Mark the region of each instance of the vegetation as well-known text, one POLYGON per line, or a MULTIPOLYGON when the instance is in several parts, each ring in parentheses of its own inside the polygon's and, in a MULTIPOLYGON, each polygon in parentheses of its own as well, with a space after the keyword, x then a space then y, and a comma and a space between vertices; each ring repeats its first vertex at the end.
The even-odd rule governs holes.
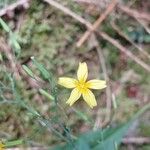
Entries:
MULTIPOLYGON (((80 150, 84 149, 89 150, 120 150, 129 149, 148 150, 150 147, 150 115, 149 92, 150 78, 149 74, 150 70, 150 61, 149 46, 150 48, 149 21, 146 17, 143 19, 141 14, 149 15, 148 4, 147 0, 139 1, 129 1, 119 2, 105 18, 101 24, 93 31, 84 43, 79 47, 76 46, 78 41, 88 29, 86 25, 63 11, 49 4, 46 0, 30 1, 26 0, 26 2, 16 7, 2 15, 0 19, 0 130, 0 149, 18 147, 21 149, 33 148, 42 149, 55 149, 70 150, 75 149, 80 150), (94 91, 97 102, 97 106, 92 109, 84 102, 82 96, 72 107, 66 104, 71 90, 61 87, 58 83, 58 79, 63 76, 75 78, 79 62, 86 62, 89 69, 89 79, 99 79, 107 81, 107 87, 100 91, 94 91), (106 39, 101 35, 101 31, 109 36, 113 40, 106 39), (116 41, 125 49, 124 53, 121 48, 117 46, 116 41), (139 16, 135 16, 129 11, 136 11, 139 16), (134 54, 131 56, 127 52, 134 54), (141 142, 141 137, 145 141, 141 142), (134 141, 130 140, 132 138, 136 139, 134 141)), ((86 2, 65 0, 57 0, 58 5, 64 6, 69 9, 79 17, 83 17, 88 23, 94 23, 99 18, 99 14, 103 15, 111 1, 99 0, 99 5, 95 6, 95 4, 86 2)), ((12 5, 17 3, 17 0, 9 1, 0 1, 0 12, 12 5)))

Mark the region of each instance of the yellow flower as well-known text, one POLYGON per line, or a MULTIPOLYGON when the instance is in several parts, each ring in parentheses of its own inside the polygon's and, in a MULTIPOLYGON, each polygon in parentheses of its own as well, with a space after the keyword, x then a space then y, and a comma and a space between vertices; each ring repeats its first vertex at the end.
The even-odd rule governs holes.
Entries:
POLYGON ((5 145, 0 142, 0 150, 4 150, 5 145))
POLYGON ((86 82, 88 75, 88 70, 87 65, 84 61, 83 63, 79 63, 79 67, 77 71, 77 79, 70 78, 66 77, 60 77, 58 83, 59 84, 67 88, 73 88, 73 89, 69 98, 66 103, 70 105, 71 107, 81 96, 82 94, 83 98, 88 105, 92 108, 97 105, 97 103, 94 95, 90 89, 102 89, 106 87, 106 81, 102 80, 95 79, 87 81, 86 82))

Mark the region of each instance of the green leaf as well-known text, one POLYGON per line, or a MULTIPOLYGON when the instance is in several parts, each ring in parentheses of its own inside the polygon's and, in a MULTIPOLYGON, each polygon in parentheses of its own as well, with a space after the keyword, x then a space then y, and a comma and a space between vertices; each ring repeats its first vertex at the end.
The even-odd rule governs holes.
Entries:
POLYGON ((10 31, 9 38, 9 40, 10 44, 16 53, 19 54, 21 50, 21 47, 17 40, 17 38, 15 34, 16 33, 14 33, 10 31))
POLYGON ((2 27, 6 32, 10 32, 10 29, 8 25, 0 18, 0 23, 2 27))
POLYGON ((50 85, 51 93, 55 100, 56 103, 57 101, 57 91, 56 82, 54 77, 51 72, 48 72, 44 66, 36 61, 34 57, 31 57, 32 60, 34 64, 40 72, 43 78, 43 79, 48 81, 50 85))
POLYGON ((31 57, 32 60, 35 65, 38 69, 45 80, 47 80, 51 79, 51 77, 50 73, 46 70, 44 66, 36 61, 34 57, 31 57))
POLYGON ((116 145, 119 145, 120 144, 123 137, 127 132, 127 131, 131 125, 134 121, 135 120, 143 113, 147 110, 150 109, 150 104, 148 105, 147 105, 140 110, 140 111, 135 114, 129 122, 124 125, 122 125, 113 129, 114 128, 105 129, 103 132, 103 137, 99 139, 101 141, 99 141, 100 143, 96 145, 93 149, 94 150, 114 150, 116 149, 116 145))
POLYGON ((18 146, 16 145, 21 145, 23 142, 23 140, 14 140, 16 141, 12 141, 6 142, 4 143, 5 147, 9 148, 8 147, 18 146))
POLYGON ((119 145, 121 141, 123 136, 124 136, 128 129, 130 125, 130 124, 127 123, 126 125, 123 125, 116 128, 109 128, 107 131, 107 129, 103 131, 103 135, 101 139, 99 140, 99 144, 96 144, 98 145, 94 147, 93 150, 106 150, 104 149, 110 150, 114 150, 116 149, 116 145, 119 145))
POLYGON ((102 130, 99 130, 95 131, 90 131, 81 135, 79 138, 80 141, 81 139, 85 141, 91 145, 95 144, 95 142, 101 139, 102 139, 103 135, 102 134, 103 131, 102 130))
POLYGON ((30 69, 30 68, 25 65, 22 65, 23 69, 25 70, 27 74, 33 78, 34 78, 34 74, 33 73, 30 69))
POLYGON ((17 54, 19 54, 21 49, 21 48, 14 33, 13 33, 7 24, 0 18, 0 23, 2 27, 5 31, 9 33, 9 42, 11 46, 17 54))
POLYGON ((90 150, 90 146, 89 143, 86 143, 88 142, 82 139, 78 140, 78 142, 76 144, 76 145, 74 149, 81 150, 90 150))
POLYGON ((66 145, 62 145, 51 147, 47 150, 72 150, 73 148, 74 147, 70 145, 72 144, 68 144, 66 145))
MULTIPOLYGON (((70 147, 69 143, 62 147, 64 148, 65 147, 66 149, 71 148, 68 150, 75 149, 79 150, 84 149, 101 150, 116 150, 116 147, 119 146, 123 137, 127 132, 127 131, 131 125, 134 121, 136 119, 143 113, 147 110, 150 109, 150 104, 144 107, 138 112, 134 115, 130 121, 125 124, 118 126, 114 128, 110 127, 103 130, 91 131, 81 135, 75 142, 71 147, 70 147)), ((57 147, 56 148, 57 150, 57 147)))
POLYGON ((50 100, 54 101, 54 97, 44 90, 43 89, 39 89, 39 91, 42 95, 46 97, 50 100))
POLYGON ((83 134, 80 138, 79 136, 79 140, 81 139, 85 141, 90 144, 92 149, 95 150, 114 150, 116 149, 116 145, 118 145, 120 144, 123 137, 126 133, 128 129, 131 125, 135 119, 136 119, 144 112, 148 109, 150 108, 150 104, 142 108, 139 112, 135 114, 129 122, 124 125, 117 126, 116 128, 108 128, 103 130, 91 131, 85 134, 83 134))
POLYGON ((76 109, 73 109, 74 111, 79 117, 80 118, 85 121, 88 122, 89 122, 89 120, 88 116, 84 113, 76 109))

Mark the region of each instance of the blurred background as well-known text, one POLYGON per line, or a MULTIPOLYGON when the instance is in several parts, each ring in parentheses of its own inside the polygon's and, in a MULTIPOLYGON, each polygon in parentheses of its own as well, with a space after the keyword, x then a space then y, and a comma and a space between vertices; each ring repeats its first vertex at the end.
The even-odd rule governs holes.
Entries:
MULTIPOLYGON (((54 129, 58 130, 65 136, 64 128, 75 135, 86 132, 92 129, 103 128, 110 126, 114 127, 118 124, 127 122, 134 114, 144 106, 150 103, 150 22, 150 1, 146 0, 51 0, 0 0, 0 17, 2 18, 0 26, 0 137, 1 141, 19 139, 25 139, 27 147, 37 147, 37 149, 42 149, 46 146, 54 146, 63 142, 55 134, 40 125, 39 121, 27 110, 14 101, 18 99, 26 103, 37 110, 44 117, 51 120, 54 129), (108 84, 107 88, 101 91, 95 91, 98 106, 91 110, 82 100, 70 107, 65 103, 70 93, 69 90, 58 86, 57 90, 59 107, 55 107, 54 101, 49 100, 39 89, 43 89, 49 93, 53 92, 49 86, 49 82, 43 79, 40 72, 33 63, 31 57, 33 57, 48 70, 47 71, 53 74, 53 78, 56 82, 59 76, 64 76, 75 77, 79 62, 87 62, 89 69, 89 79, 98 78, 106 80, 108 84), (28 69, 25 70, 22 65, 28 66, 32 71, 31 75, 28 69), (14 95, 16 89, 18 94, 14 95), (31 78, 33 73, 35 78, 31 78)), ((147 112, 133 123, 123 140, 119 150, 150 150, 150 112, 147 112)))

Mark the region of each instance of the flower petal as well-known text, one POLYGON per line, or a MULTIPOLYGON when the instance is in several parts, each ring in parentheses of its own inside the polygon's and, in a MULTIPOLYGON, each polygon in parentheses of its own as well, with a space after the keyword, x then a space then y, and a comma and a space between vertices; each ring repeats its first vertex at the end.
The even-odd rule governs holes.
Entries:
POLYGON ((78 80, 81 82, 85 82, 87 80, 88 72, 87 64, 84 62, 83 63, 79 63, 79 65, 77 73, 78 80))
POLYGON ((90 80, 87 82, 86 83, 87 88, 94 89, 102 89, 106 87, 107 85, 106 86, 106 81, 105 80, 101 80, 93 79, 94 80, 90 80))
POLYGON ((88 88, 85 93, 84 91, 83 95, 82 93, 83 97, 83 98, 90 107, 93 108, 95 106, 97 106, 97 103, 94 95, 88 88))
POLYGON ((67 88, 75 88, 76 86, 76 84, 77 80, 72 78, 64 77, 60 77, 58 81, 58 84, 63 86, 67 88))
POLYGON ((80 98, 81 94, 81 92, 76 88, 74 89, 73 89, 69 98, 66 103, 70 105, 71 106, 80 98))
POLYGON ((3 148, 6 146, 0 142, 0 150, 5 150, 3 148))

